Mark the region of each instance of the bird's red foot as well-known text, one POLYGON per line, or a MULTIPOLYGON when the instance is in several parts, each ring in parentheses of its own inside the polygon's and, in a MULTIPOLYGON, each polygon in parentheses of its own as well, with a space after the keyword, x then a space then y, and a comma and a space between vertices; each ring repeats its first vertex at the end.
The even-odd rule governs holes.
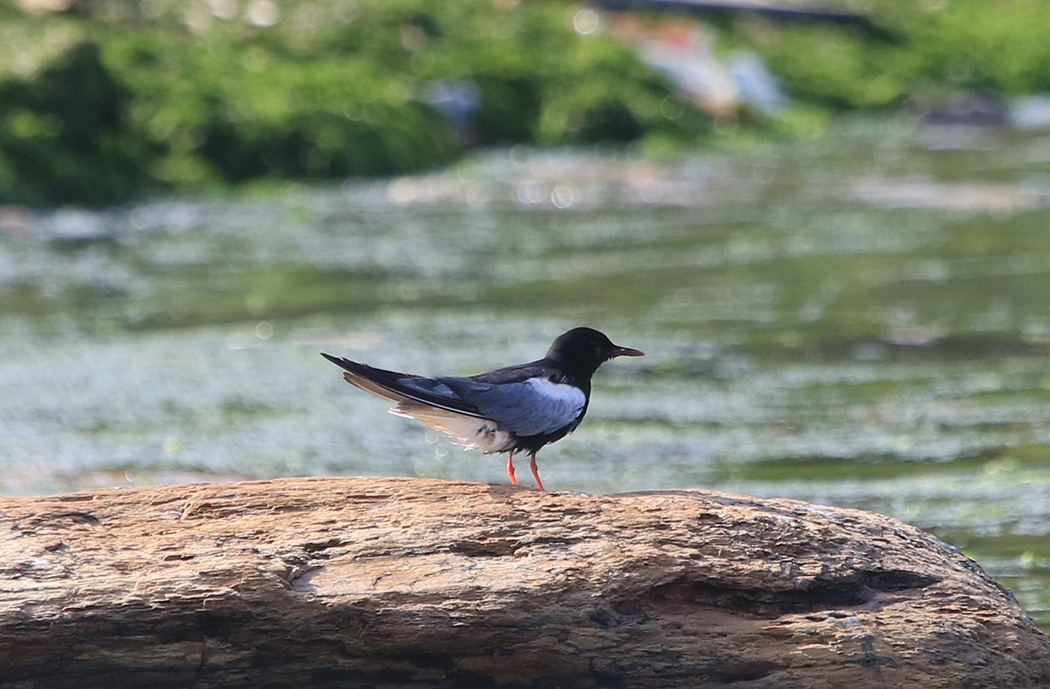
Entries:
POLYGON ((533 475, 535 479, 537 485, 540 490, 545 490, 545 489, 539 475, 538 468, 536 460, 536 454, 532 452, 531 456, 530 467, 533 475))
POLYGON ((507 468, 508 474, 512 484, 517 485, 518 482, 516 478, 515 469, 513 463, 513 452, 508 457, 507 468))

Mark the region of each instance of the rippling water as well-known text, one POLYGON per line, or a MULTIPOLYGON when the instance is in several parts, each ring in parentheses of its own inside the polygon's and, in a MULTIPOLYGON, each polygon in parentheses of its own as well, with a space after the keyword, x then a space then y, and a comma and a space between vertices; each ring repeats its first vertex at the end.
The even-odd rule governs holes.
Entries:
POLYGON ((91 486, 308 474, 416 475, 506 481, 502 460, 463 451, 412 422, 385 414, 386 404, 347 386, 318 352, 324 350, 390 368, 424 374, 467 374, 540 356, 557 333, 581 323, 604 329, 618 343, 644 349, 648 358, 615 361, 599 371, 588 419, 576 434, 540 453, 548 488, 598 492, 701 487, 870 509, 902 518, 962 547, 1012 588, 1033 617, 1050 624, 1050 133, 930 129, 876 123, 852 127, 824 140, 737 155, 708 154, 656 163, 614 154, 513 152, 487 154, 440 174, 331 188, 290 188, 221 200, 171 200, 101 213, 0 211, 0 492, 51 493, 91 486))

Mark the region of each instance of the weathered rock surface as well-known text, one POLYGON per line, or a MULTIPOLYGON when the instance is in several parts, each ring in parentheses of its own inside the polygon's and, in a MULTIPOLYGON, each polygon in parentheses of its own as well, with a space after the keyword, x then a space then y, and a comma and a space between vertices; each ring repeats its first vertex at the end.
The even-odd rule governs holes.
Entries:
POLYGON ((21 688, 208 687, 635 687, 834 688, 1050 687, 1050 641, 1020 609, 1014 599, 957 550, 918 530, 883 516, 782 500, 763 500, 703 491, 590 496, 481 484, 413 479, 308 478, 228 484, 160 486, 0 500, 0 686, 21 688))

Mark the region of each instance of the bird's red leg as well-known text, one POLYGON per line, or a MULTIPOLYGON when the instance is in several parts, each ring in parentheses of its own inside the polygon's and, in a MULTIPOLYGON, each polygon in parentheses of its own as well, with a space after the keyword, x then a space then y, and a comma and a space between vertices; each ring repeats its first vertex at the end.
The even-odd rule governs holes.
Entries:
POLYGON ((514 467, 513 462, 513 453, 510 453, 508 457, 507 468, 508 474, 510 478, 512 484, 517 485, 518 481, 517 481, 514 467))
POLYGON ((533 475, 535 479, 537 485, 541 490, 545 490, 545 489, 539 475, 538 468, 536 460, 536 453, 532 451, 531 455, 530 467, 533 475))

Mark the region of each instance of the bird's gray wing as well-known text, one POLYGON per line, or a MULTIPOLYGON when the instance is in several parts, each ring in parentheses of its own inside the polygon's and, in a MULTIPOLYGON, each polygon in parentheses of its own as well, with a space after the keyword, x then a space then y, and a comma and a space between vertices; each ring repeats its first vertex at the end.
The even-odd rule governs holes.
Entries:
POLYGON ((511 431, 518 436, 532 436, 553 433, 577 421, 587 404, 587 398, 583 391, 572 385, 553 382, 545 377, 536 377, 513 383, 484 383, 469 378, 443 377, 435 380, 448 388, 460 399, 479 410, 484 416, 497 422, 499 429, 511 431))
POLYGON ((324 357, 344 369, 344 379, 355 386, 385 399, 398 403, 401 408, 417 408, 421 405, 476 417, 485 416, 476 407, 460 397, 442 381, 373 367, 343 358, 321 353, 324 357))

